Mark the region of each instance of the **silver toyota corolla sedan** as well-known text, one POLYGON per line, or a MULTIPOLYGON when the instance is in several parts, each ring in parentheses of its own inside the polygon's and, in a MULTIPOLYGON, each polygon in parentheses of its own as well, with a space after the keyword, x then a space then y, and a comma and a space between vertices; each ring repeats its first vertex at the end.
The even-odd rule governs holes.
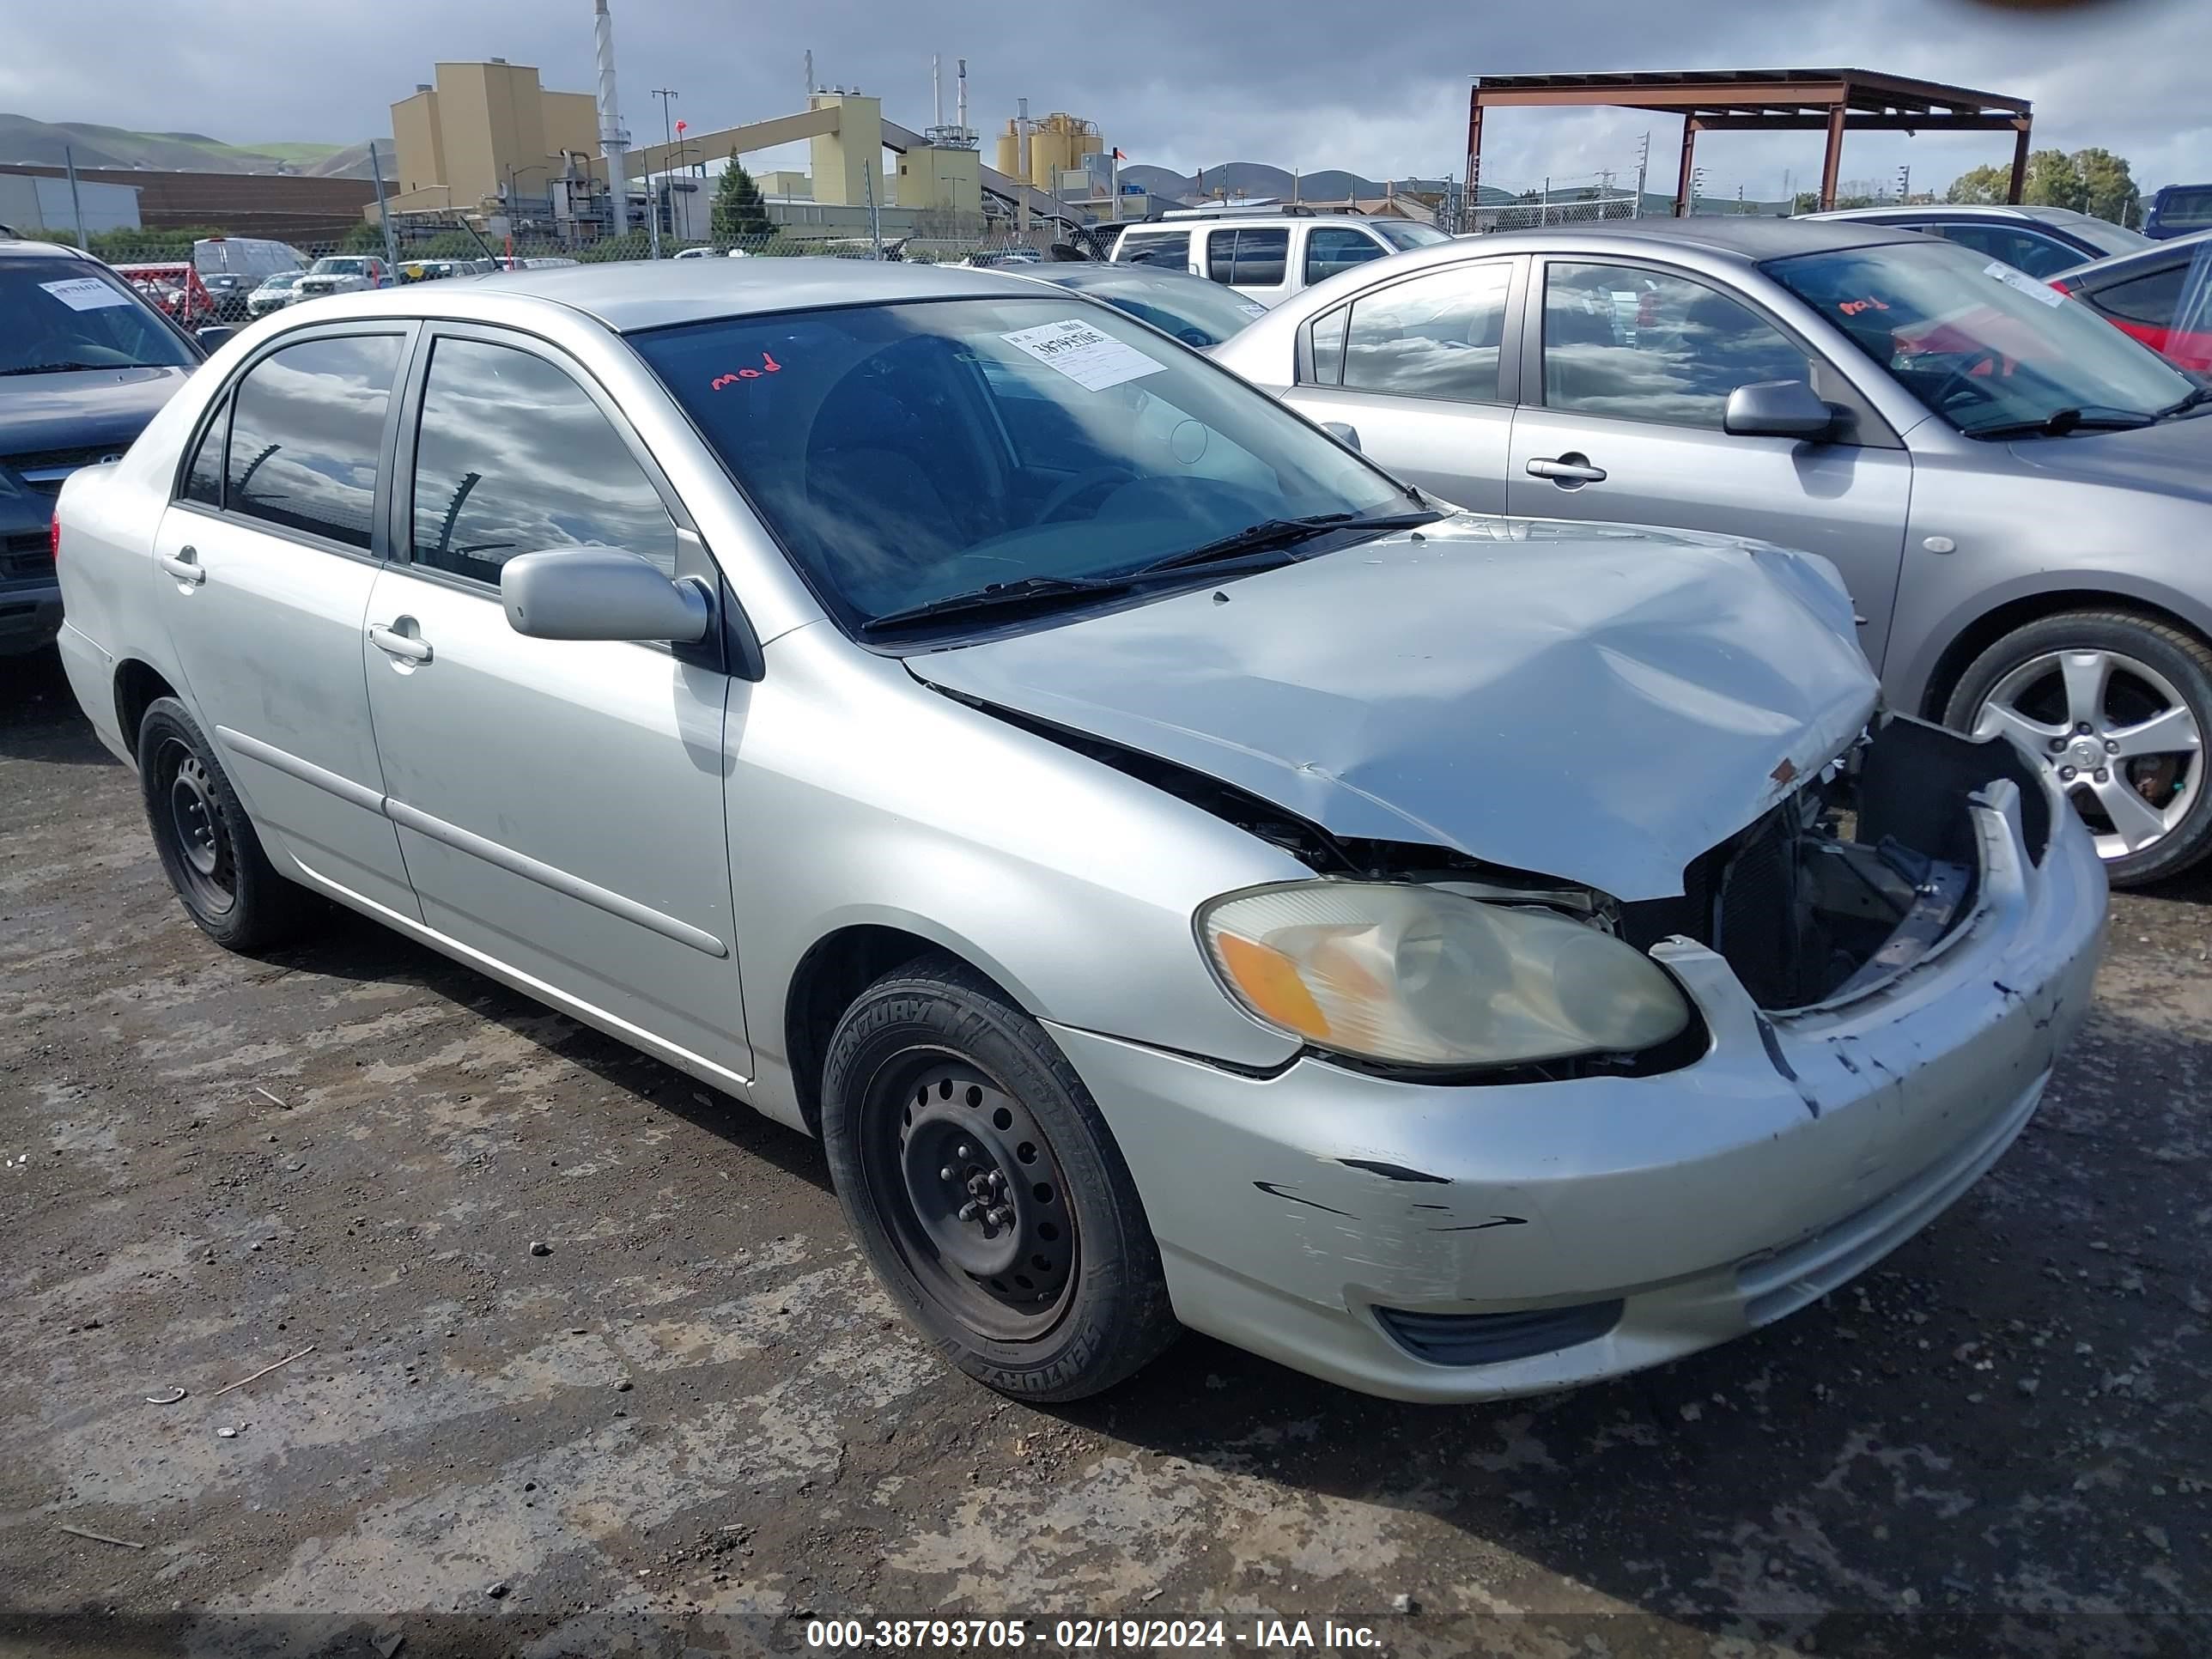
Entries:
POLYGON ((346 297, 265 319, 222 349, 117 466, 80 472, 60 498, 63 656, 105 743, 138 769, 157 850, 187 912, 219 943, 254 951, 293 935, 334 898, 823 1139, 842 1205, 883 1283, 956 1364, 1011 1394, 1066 1399, 1124 1377, 1188 1325, 1358 1389, 1466 1401, 1613 1376, 1764 1325, 1844 1281, 1934 1218, 2020 1133, 2087 1000, 2106 905, 2101 866, 2053 782, 2011 747, 1881 714, 1839 582, 1825 561, 1733 538, 1453 516, 1201 356, 1107 306, 991 273, 837 260, 574 269, 346 297))
POLYGON ((1220 362, 1322 422, 1351 426, 1366 453, 1400 476, 1474 510, 1747 533, 1825 555, 1844 573, 1891 707, 2026 744, 2091 823, 2115 884, 2170 877, 2212 852, 2212 800, 2204 750, 2212 717, 2212 392, 2039 281, 1964 246, 1881 224, 1711 217, 1559 228, 1465 240, 1364 265, 1295 296, 1216 350, 1220 362))

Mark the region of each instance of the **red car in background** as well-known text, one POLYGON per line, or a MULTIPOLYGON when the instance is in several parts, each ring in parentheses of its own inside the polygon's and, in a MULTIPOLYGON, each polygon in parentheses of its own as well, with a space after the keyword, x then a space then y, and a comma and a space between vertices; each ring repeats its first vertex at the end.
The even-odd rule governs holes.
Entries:
POLYGON ((219 307, 190 260, 174 263, 137 263, 115 265, 112 269, 150 302, 186 330, 216 323, 219 307))
POLYGON ((2212 229, 2155 244, 2149 249, 2089 263, 2052 276, 2050 285, 2091 307, 2120 329, 2160 353, 2181 369, 2212 374, 2212 229))

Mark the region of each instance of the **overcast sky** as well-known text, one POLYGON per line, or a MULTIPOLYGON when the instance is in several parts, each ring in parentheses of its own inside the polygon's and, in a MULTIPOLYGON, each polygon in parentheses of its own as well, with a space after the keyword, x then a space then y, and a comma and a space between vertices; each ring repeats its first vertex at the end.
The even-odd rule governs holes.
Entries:
MULTIPOLYGON (((1278 0, 1117 0, 1113 5, 980 0, 952 9, 845 0, 737 7, 711 0, 613 0, 623 114, 640 139, 661 125, 653 87, 678 88, 677 112, 701 131, 799 107, 803 52, 813 49, 817 77, 881 94, 888 117, 916 128, 928 124, 930 53, 952 59, 969 58, 972 122, 990 138, 1025 95, 1034 115, 1060 108, 1091 118, 1133 160, 1188 171, 1237 159, 1390 177, 1460 171, 1468 80, 1479 73, 1850 64, 2027 96, 2036 104, 2038 145, 2106 145, 2129 158, 2143 185, 2212 178, 2212 4, 2204 0, 2104 0, 2065 9, 1986 0, 1864 0, 1817 7, 1795 0, 1401 0, 1385 5, 1285 7, 1278 0)), ((433 60, 501 57, 539 66, 548 87, 588 91, 595 83, 590 0, 0 0, 0 111, 149 130, 193 130, 234 142, 358 139, 389 131, 388 104, 430 76, 433 60)), ((1485 179, 1512 185, 1633 168, 1638 139, 1651 128, 1653 188, 1671 190, 1680 120, 1631 114, 1506 112, 1487 123, 1485 179)), ((1710 135, 1698 147, 1711 193, 1778 198, 1787 168, 1801 189, 1818 175, 1819 135, 1710 135)), ((1937 140, 1872 135, 1846 148, 1845 179, 1887 179, 1909 161, 1917 190, 2010 153, 2004 134, 1937 140)))

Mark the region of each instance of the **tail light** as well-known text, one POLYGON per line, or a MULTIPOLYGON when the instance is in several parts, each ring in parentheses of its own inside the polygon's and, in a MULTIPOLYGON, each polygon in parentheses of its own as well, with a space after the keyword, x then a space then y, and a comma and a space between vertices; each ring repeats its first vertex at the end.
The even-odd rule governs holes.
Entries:
POLYGON ((50 556, 58 567, 61 542, 61 527, 57 512, 50 522, 50 556))

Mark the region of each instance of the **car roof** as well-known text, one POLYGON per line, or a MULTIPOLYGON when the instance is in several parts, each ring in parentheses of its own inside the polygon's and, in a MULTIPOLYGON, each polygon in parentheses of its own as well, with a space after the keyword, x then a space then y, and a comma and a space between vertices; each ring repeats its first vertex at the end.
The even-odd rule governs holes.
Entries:
POLYGON ((591 316, 617 332, 628 333, 719 318, 921 300, 1035 295, 1033 283, 960 266, 823 257, 775 257, 737 260, 612 261, 507 272, 479 283, 442 285, 434 300, 410 285, 318 301, 324 315, 415 315, 429 305, 443 314, 483 306, 488 313, 513 299, 537 300, 591 316))
POLYGON ((1754 215, 1717 215, 1607 221, 1492 233, 1414 250, 1396 257, 1435 256, 1444 246, 1555 249, 1560 246, 1600 246, 1617 243, 1631 250, 1637 242, 1653 242, 1690 247, 1753 262, 1791 255, 1921 240, 1918 233, 1877 224, 1848 224, 1754 215))
POLYGON ((2099 278, 2111 273, 2158 270, 2171 264, 2189 263, 2212 244, 2212 227, 2153 243, 2148 246, 2091 259, 2053 274, 2050 280, 2099 278))
POLYGON ((98 264, 105 264, 87 252, 65 244, 19 237, 0 232, 0 257, 56 257, 85 260, 98 264))
POLYGON ((1144 264, 1082 261, 1046 262, 1042 270, 1024 274, 1070 289, 1125 289, 1152 283, 1171 288, 1202 284, 1212 289, 1221 286, 1189 272, 1144 264))
POLYGON ((1212 226, 1260 226, 1273 228, 1300 225, 1363 224, 1371 216, 1344 213, 1231 213, 1198 214, 1184 218, 1134 222, 1124 228, 1123 235, 1143 232, 1177 232, 1212 226))
POLYGON ((1885 222, 1923 219, 1932 216, 2020 220, 2053 222, 2083 220, 2088 216, 2070 209, 2027 204, 1922 204, 1833 210, 1799 216, 1810 220, 1885 222))

